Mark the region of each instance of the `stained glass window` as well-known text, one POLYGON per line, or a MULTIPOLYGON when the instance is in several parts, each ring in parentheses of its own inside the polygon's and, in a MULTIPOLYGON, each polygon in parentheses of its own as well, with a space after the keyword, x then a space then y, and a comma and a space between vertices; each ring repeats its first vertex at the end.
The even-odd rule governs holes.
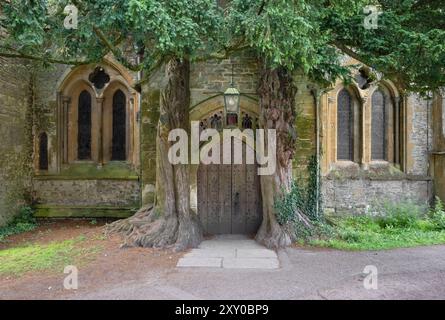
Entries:
POLYGON ((113 97, 113 123, 112 146, 112 160, 121 161, 126 160, 126 96, 121 90, 117 90, 113 97))
POLYGON ((337 113, 337 160, 353 160, 353 118, 352 101, 351 97, 349 93, 345 88, 338 94, 337 113))
POLYGON ((44 132, 40 134, 39 139, 39 169, 42 170, 48 170, 48 139, 47 134, 44 132))
POLYGON ((78 160, 87 160, 91 159, 91 94, 85 90, 80 93, 78 104, 78 160))
POLYGON ((386 160, 386 107, 385 94, 380 90, 376 90, 372 96, 372 107, 371 132, 372 130, 371 139, 371 151, 373 160, 386 160))

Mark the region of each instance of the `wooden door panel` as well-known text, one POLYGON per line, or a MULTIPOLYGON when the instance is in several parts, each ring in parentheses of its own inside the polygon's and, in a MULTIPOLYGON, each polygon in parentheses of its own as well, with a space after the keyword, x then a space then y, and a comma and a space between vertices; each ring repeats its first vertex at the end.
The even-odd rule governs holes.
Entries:
POLYGON ((219 179, 220 187, 220 212, 219 217, 220 229, 219 234, 229 234, 233 231, 231 229, 232 219, 231 207, 232 203, 231 176, 231 165, 219 165, 219 173, 220 181, 219 179))
POLYGON ((204 230, 205 234, 254 234, 258 229, 260 225, 262 217, 262 213, 260 187, 260 180, 257 174, 257 166, 252 164, 248 165, 244 164, 240 165, 212 165, 200 165, 198 172, 198 184, 197 188, 198 196, 198 211, 204 230))
POLYGON ((207 169, 208 185, 208 206, 207 219, 208 233, 213 234, 219 234, 220 227, 219 224, 220 205, 219 198, 219 176, 218 165, 208 165, 207 169))
POLYGON ((201 166, 198 171, 197 180, 198 205, 198 211, 201 222, 203 226, 204 230, 208 230, 208 221, 207 217, 208 213, 208 201, 209 197, 208 194, 207 171, 207 166, 201 166))
POLYGON ((257 174, 257 170, 256 166, 247 166, 246 179, 246 184, 251 187, 246 188, 246 233, 250 234, 254 233, 258 230, 259 226, 259 221, 261 221, 261 216, 259 216, 262 212, 260 206, 259 208, 260 198, 259 177, 257 174))
POLYGON ((245 233, 246 224, 245 209, 245 197, 246 190, 245 171, 245 165, 232 165, 232 234, 241 234, 245 233))

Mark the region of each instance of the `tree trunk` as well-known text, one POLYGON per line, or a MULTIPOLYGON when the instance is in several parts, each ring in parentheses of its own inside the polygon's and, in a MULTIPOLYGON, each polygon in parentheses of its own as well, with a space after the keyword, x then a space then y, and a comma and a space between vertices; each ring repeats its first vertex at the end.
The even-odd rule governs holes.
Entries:
POLYGON ((125 246, 159 247, 163 248, 173 246, 179 251, 192 247, 197 247, 202 240, 202 230, 197 216, 190 211, 190 179, 188 166, 184 164, 172 165, 167 157, 170 146, 168 135, 171 129, 183 129, 190 133, 189 111, 190 97, 189 82, 190 64, 188 60, 181 60, 174 58, 168 62, 166 70, 168 82, 161 95, 160 112, 160 117, 157 134, 156 199, 155 205, 142 208, 131 218, 115 222, 107 227, 107 232, 123 232, 125 236, 125 246))
MULTIPOLYGON (((296 89, 293 84, 293 80, 289 71, 281 67, 274 69, 264 67, 262 73, 258 91, 260 99, 260 125, 264 130, 267 138, 269 130, 276 130, 276 170, 274 174, 261 176, 261 187, 263 206, 263 220, 259 230, 256 236, 256 240, 261 243, 270 248, 278 248, 285 247, 291 244, 294 234, 291 226, 282 226, 277 222, 274 204, 275 198, 290 190, 292 179, 292 160, 295 152, 297 135, 294 126, 296 114, 294 108, 296 89)), ((309 225, 309 219, 299 212, 296 212, 297 218, 306 225, 309 225)))

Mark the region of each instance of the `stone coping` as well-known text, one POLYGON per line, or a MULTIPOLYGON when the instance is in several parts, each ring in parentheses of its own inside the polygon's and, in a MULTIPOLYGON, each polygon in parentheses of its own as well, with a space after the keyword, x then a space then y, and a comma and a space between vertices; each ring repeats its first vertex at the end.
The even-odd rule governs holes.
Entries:
POLYGON ((56 180, 76 181, 87 180, 105 180, 126 181, 137 181, 139 180, 139 176, 116 177, 104 177, 86 176, 88 177, 80 176, 76 176, 56 175, 35 175, 32 179, 39 180, 47 181, 56 180))

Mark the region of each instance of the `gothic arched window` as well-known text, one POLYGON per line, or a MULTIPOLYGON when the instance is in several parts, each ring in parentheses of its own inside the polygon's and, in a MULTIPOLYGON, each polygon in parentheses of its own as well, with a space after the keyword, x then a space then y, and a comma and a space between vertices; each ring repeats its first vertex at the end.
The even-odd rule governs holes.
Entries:
POLYGON ((113 98, 112 137, 112 155, 111 160, 116 160, 121 161, 126 160, 126 96, 121 90, 117 90, 114 95, 113 98))
POLYGON ((39 139, 39 170, 48 170, 48 139, 47 134, 44 132, 40 134, 39 139))
POLYGON ((91 101, 92 101, 90 93, 85 90, 80 93, 79 97, 78 106, 78 148, 78 160, 87 160, 91 159, 91 121, 91 101))
POLYGON ((353 161, 353 116, 352 99, 350 93, 346 89, 342 89, 338 94, 337 111, 337 160, 348 160, 353 161))
POLYGON ((371 125, 371 154, 372 160, 387 160, 387 152, 386 148, 387 144, 386 139, 386 125, 387 121, 386 116, 387 112, 386 107, 386 98, 384 93, 379 89, 372 94, 372 102, 371 125))

